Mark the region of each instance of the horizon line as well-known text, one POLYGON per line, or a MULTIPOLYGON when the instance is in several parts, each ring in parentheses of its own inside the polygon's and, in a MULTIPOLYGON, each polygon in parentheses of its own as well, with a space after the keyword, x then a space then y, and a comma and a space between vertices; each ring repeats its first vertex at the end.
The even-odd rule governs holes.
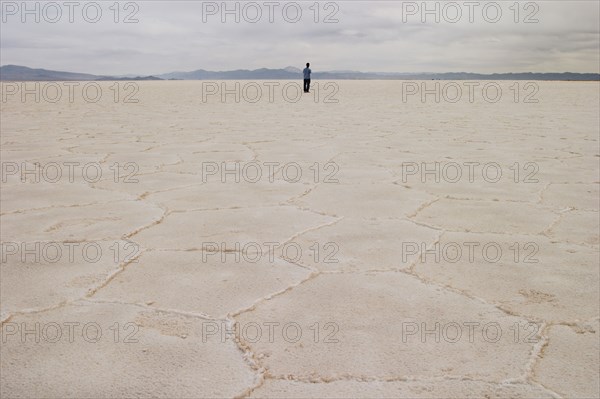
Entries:
MULTIPOLYGON (((15 64, 3 64, 0 68, 9 67, 19 67, 31 69, 39 69, 48 71, 99 76, 127 76, 146 77, 163 75, 175 73, 189 73, 198 71, 215 72, 220 73, 224 72, 247 71, 252 72, 260 70, 284 70, 288 68, 296 68, 302 71, 302 69, 289 65, 285 67, 271 68, 273 67, 262 67, 254 69, 230 69, 214 70, 199 68, 191 70, 175 70, 167 72, 147 74, 132 73, 106 74, 101 74, 86 72, 76 72, 64 70, 48 69, 44 67, 33 67, 15 64)), ((531 71, 521 72, 486 72, 451 71, 437 72, 426 71, 416 72, 401 72, 397 71, 391 72, 351 70, 348 69, 342 70, 331 69, 331 70, 312 71, 316 74, 323 73, 351 73, 374 74, 424 74, 428 75, 441 74, 458 74, 462 73, 466 74, 487 75, 527 74, 570 74, 593 75, 600 75, 600 71, 594 72, 573 72, 569 71, 557 72, 535 72, 531 71)))

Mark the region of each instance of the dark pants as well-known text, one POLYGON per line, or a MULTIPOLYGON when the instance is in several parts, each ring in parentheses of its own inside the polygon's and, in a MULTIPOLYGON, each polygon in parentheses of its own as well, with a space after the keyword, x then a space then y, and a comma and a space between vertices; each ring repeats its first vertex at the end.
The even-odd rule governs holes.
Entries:
POLYGON ((309 92, 311 79, 304 79, 304 92, 309 92))

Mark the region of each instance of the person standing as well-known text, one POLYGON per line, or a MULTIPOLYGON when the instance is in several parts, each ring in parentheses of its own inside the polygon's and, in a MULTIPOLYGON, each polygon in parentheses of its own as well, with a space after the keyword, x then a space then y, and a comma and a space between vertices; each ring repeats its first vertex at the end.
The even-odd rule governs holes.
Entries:
POLYGON ((304 93, 309 93, 311 78, 311 74, 310 63, 308 63, 307 62, 306 67, 303 71, 304 81, 304 93))

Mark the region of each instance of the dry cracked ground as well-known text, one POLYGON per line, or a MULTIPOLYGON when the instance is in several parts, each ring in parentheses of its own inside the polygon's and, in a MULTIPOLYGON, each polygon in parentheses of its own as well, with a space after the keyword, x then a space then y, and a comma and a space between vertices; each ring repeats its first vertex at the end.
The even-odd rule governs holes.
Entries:
POLYGON ((13 97, 2 103, 1 280, 1 397, 83 397, 421 398, 456 397, 599 398, 599 92, 597 83, 540 82, 536 102, 516 101, 507 82, 501 100, 493 103, 479 96, 454 103, 416 96, 403 101, 401 82, 340 82, 335 104, 307 95, 295 104, 279 97, 254 103, 215 96, 204 102, 201 82, 139 82, 133 102, 115 98, 109 83, 102 84, 104 96, 95 104, 77 96, 54 102, 13 97))

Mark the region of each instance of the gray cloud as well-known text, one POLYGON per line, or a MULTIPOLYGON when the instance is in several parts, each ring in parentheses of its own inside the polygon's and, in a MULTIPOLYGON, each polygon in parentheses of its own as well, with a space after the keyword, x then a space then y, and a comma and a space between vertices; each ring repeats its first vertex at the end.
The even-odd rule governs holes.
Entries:
MULTIPOLYGON (((76 11, 74 24, 66 20, 67 7, 62 7, 63 17, 58 23, 34 22, 31 15, 28 22, 22 23, 19 15, 2 15, 8 20, 0 25, 1 63, 92 73, 117 74, 133 73, 148 74, 199 69, 223 70, 245 68, 300 66, 309 59, 316 70, 332 69, 343 70, 418 72, 470 71, 487 73, 494 72, 555 71, 598 72, 600 62, 599 3, 595 1, 552 1, 520 2, 519 23, 514 22, 513 1, 497 1, 502 11, 502 18, 496 23, 486 22, 481 10, 487 2, 481 1, 472 23, 467 20, 467 8, 464 2, 457 1, 464 16, 457 24, 443 20, 435 24, 432 14, 424 24, 419 14, 402 17, 410 2, 394 2, 338 1, 337 23, 315 23, 313 11, 309 9, 313 2, 302 2, 303 18, 297 23, 286 23, 280 11, 276 12, 274 24, 267 21, 267 8, 263 5, 263 20, 254 24, 243 21, 235 23, 230 15, 227 23, 222 23, 219 15, 202 19, 203 2, 137 1, 139 23, 114 23, 111 2, 100 2, 103 12, 102 19, 96 23, 87 22, 76 11), (539 22, 526 24, 522 20, 533 10, 539 22), (526 9, 525 3, 534 4, 526 9)), ((324 9, 326 2, 320 2, 320 21, 335 8, 324 9)), ((128 2, 121 2, 120 20, 134 8, 123 9, 128 2)), ((2 1, 3 11, 8 3, 20 5, 20 1, 2 1)), ((436 2, 428 2, 431 10, 436 2)), ((445 3, 437 3, 441 10, 445 3)))

